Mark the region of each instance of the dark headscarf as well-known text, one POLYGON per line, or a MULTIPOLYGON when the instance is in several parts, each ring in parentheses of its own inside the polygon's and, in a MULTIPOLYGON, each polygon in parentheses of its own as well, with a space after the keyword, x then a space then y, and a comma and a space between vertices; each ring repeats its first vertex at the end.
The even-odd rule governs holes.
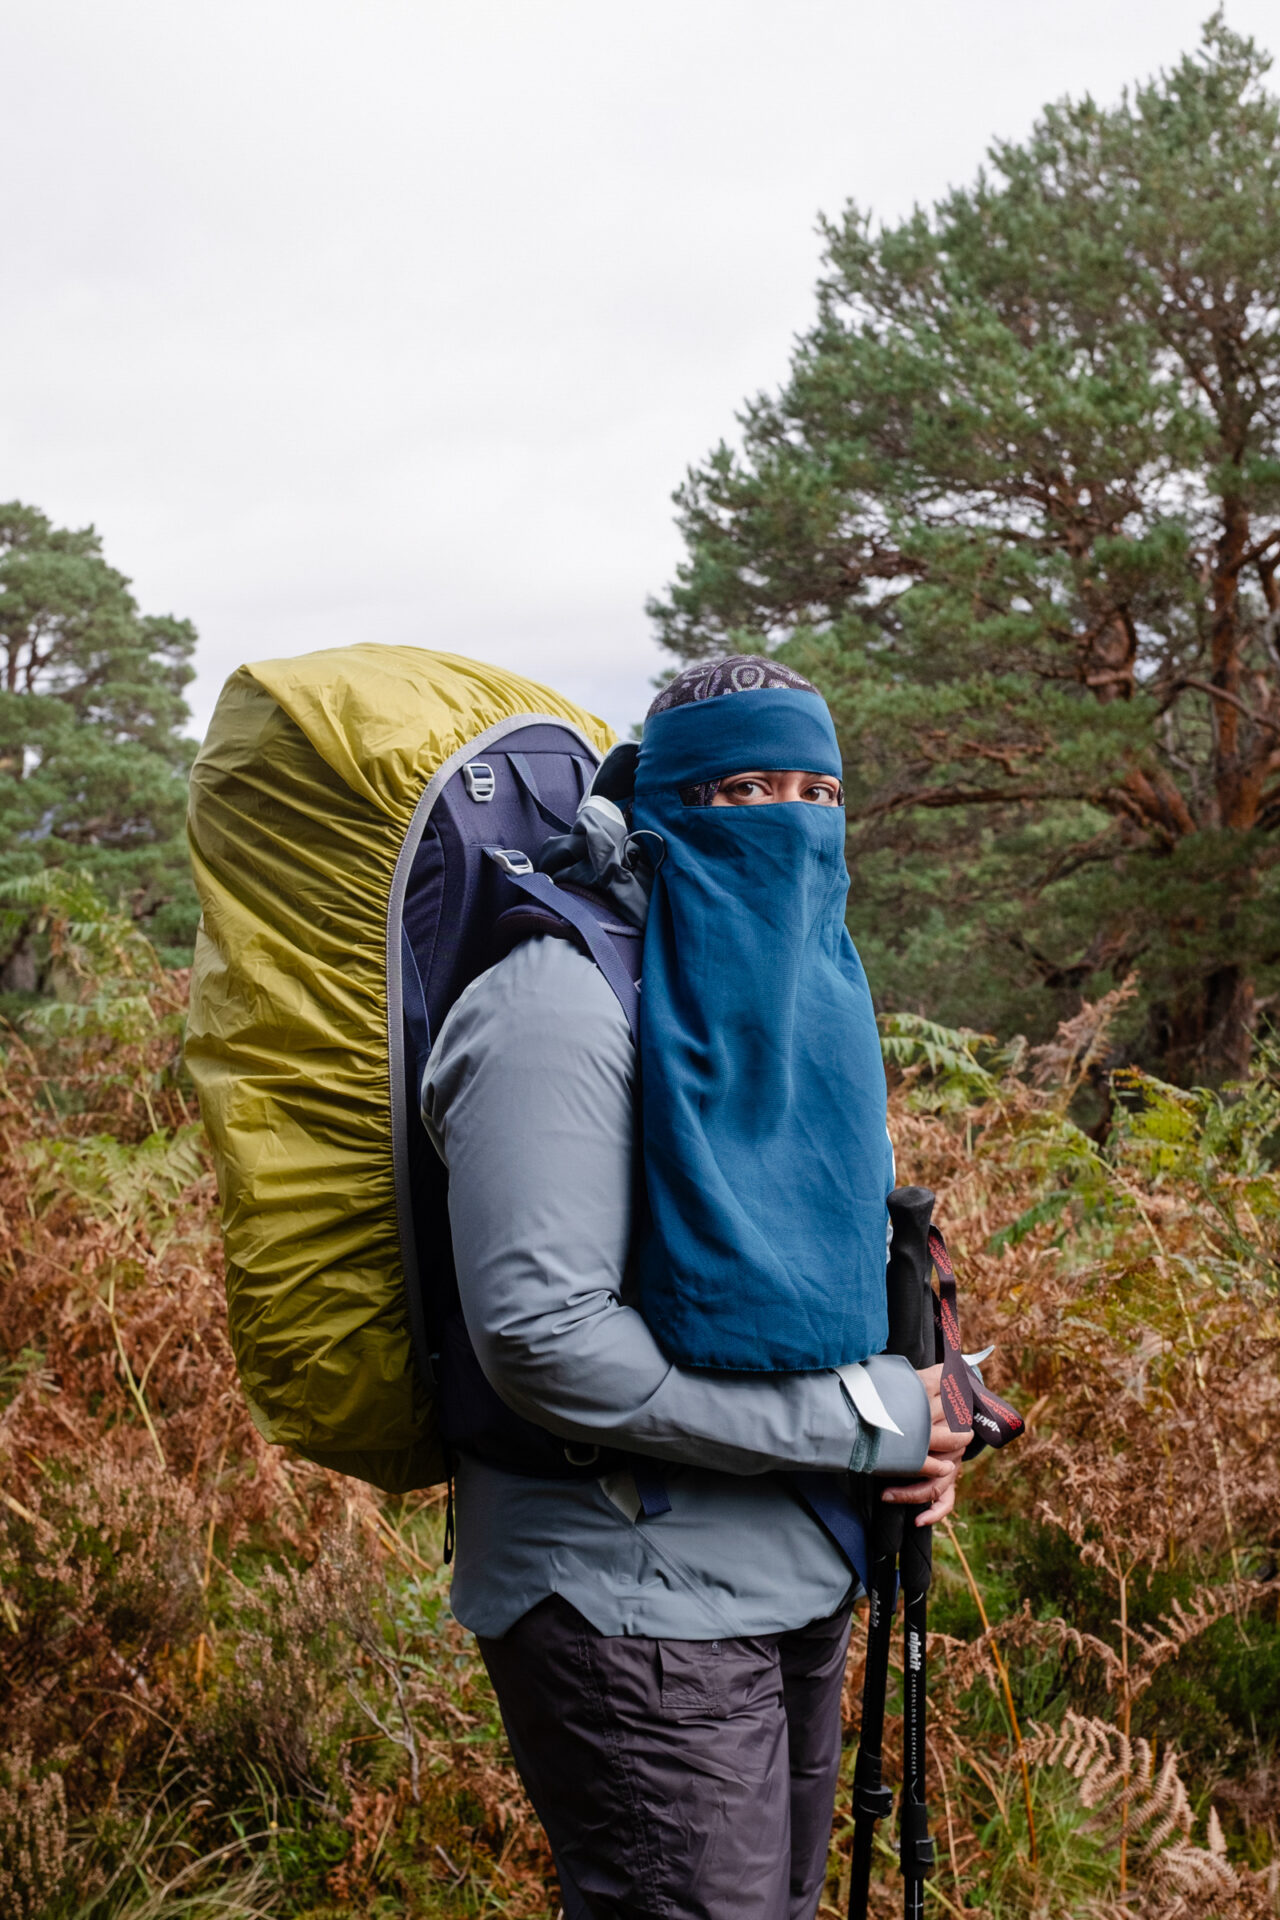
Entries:
MULTIPOLYGON (((698 663, 677 675, 663 687, 650 706, 646 719, 674 707, 695 703, 731 692, 744 692, 786 687, 812 692, 817 691, 808 680, 779 662, 760 655, 733 655, 708 663, 698 663)), ((681 801, 688 806, 709 806, 720 784, 717 779, 693 784, 681 789, 681 801)), ((725 767, 724 774, 739 770, 725 767)))

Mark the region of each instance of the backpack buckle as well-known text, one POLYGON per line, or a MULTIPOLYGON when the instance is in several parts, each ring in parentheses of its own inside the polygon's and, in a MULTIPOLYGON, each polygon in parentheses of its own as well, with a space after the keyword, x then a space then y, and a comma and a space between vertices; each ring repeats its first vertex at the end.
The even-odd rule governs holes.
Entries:
POLYGON ((472 801, 482 803, 492 801, 496 791, 496 779, 493 769, 488 763, 477 761, 463 765, 462 778, 468 794, 472 801))
POLYGON ((534 870, 532 861, 522 849, 486 847, 485 851, 489 858, 506 873, 517 876, 531 874, 534 870))

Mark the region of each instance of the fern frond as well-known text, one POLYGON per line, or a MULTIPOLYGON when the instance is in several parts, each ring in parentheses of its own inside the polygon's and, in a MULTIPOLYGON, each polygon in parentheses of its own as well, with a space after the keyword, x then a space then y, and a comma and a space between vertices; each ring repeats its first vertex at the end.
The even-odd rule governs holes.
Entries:
POLYGON ((1059 1729, 1033 1726, 1023 1749, 1029 1765, 1061 1768, 1078 1782, 1079 1799, 1092 1815, 1087 1824, 1105 1844, 1116 1845, 1124 1834, 1147 1889, 1160 1897, 1174 1897, 1176 1904, 1168 1910, 1171 1920, 1248 1920, 1262 1912, 1259 1877, 1238 1872, 1228 1861, 1217 1812, 1210 1810, 1207 1847, 1193 1844, 1194 1816, 1173 1747, 1166 1748, 1157 1773, 1150 1743, 1143 1738, 1128 1740, 1120 1729, 1099 1718, 1069 1711, 1059 1729))
POLYGON ((201 1125, 192 1122, 169 1133, 155 1133, 133 1146, 105 1134, 79 1139, 38 1141, 28 1146, 25 1157, 36 1175, 35 1200, 39 1208, 70 1198, 91 1215, 110 1221, 125 1232, 144 1230, 154 1236, 171 1224, 175 1202, 205 1175, 207 1146, 201 1125))
POLYGON ((1224 1618, 1276 1596, 1275 1583, 1247 1580, 1197 1588, 1186 1603, 1175 1598, 1169 1611, 1161 1615, 1159 1624, 1131 1629, 1134 1648, 1130 1691, 1134 1699, 1151 1684, 1160 1668, 1178 1656, 1182 1649, 1224 1618))
POLYGON ((990 1051, 997 1047, 994 1036, 965 1028, 951 1029, 912 1013, 895 1013, 880 1017, 881 1043, 884 1058, 905 1071, 914 1069, 927 1072, 936 1081, 938 1092, 973 1104, 997 1098, 1001 1089, 998 1074, 978 1058, 978 1049, 990 1051))

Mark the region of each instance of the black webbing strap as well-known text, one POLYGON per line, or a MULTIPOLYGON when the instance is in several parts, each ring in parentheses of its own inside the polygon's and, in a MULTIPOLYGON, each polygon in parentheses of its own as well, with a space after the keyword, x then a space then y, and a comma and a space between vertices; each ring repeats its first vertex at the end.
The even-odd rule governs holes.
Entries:
MULTIPOLYGON (((622 1007, 634 1040, 638 1046, 639 988, 607 930, 607 924, 580 895, 558 887, 548 874, 512 871, 508 849, 486 848, 486 852, 501 868, 512 885, 577 933, 622 1007)), ((659 1517, 671 1511, 664 1466, 660 1461, 633 1454, 626 1461, 635 1483, 638 1500, 645 1520, 659 1517)), ((524 757, 508 755, 513 765, 524 757)))
POLYGON ((485 852, 502 868, 511 884, 550 910, 578 934, 621 1005, 634 1038, 638 1040, 639 988, 601 922, 584 899, 557 886, 549 876, 538 872, 520 873, 512 871, 506 861, 506 849, 486 847, 485 852))
POLYGON ((565 820, 544 801, 541 795, 533 768, 525 755, 518 752, 510 752, 505 756, 518 782, 523 788, 543 821, 557 832, 566 833, 571 830, 570 823, 565 820))
POLYGON ((671 1504, 666 1484, 666 1474, 662 1462, 633 1454, 628 1463, 634 1482, 641 1510, 646 1519, 659 1517, 671 1511, 671 1504))
POLYGON ((871 1591, 871 1573, 865 1517, 860 1504, 850 1496, 848 1474, 804 1470, 788 1473, 787 1481, 835 1543, 866 1590, 871 1591))

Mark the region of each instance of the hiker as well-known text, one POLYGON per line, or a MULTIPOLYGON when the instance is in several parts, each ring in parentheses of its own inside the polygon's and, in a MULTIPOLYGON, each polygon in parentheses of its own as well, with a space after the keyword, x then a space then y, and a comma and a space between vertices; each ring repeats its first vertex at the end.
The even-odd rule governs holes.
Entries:
POLYGON ((567 938, 526 938, 465 989, 434 1042, 423 1083, 423 1120, 448 1171, 450 1220, 462 1312, 478 1366, 507 1409, 558 1439, 577 1478, 533 1477, 462 1449, 457 1458, 453 1612, 478 1637, 521 1776, 552 1844, 567 1916, 702 1916, 716 1920, 812 1920, 824 1882, 839 1756, 841 1691, 856 1578, 837 1514, 851 1473, 921 1478, 882 1491, 930 1525, 950 1512, 965 1434, 949 1431, 933 1369, 876 1351, 884 1342, 885 1197, 892 1183, 883 1077, 865 983, 844 931, 843 794, 831 720, 811 684, 775 662, 740 656, 679 674, 650 708, 628 813, 598 792, 538 862, 560 883, 602 893, 621 920, 646 925, 641 1030, 645 1098, 637 1127, 637 1051, 619 1002, 595 964, 567 938), (724 808, 774 810, 749 821, 725 819, 724 808))

